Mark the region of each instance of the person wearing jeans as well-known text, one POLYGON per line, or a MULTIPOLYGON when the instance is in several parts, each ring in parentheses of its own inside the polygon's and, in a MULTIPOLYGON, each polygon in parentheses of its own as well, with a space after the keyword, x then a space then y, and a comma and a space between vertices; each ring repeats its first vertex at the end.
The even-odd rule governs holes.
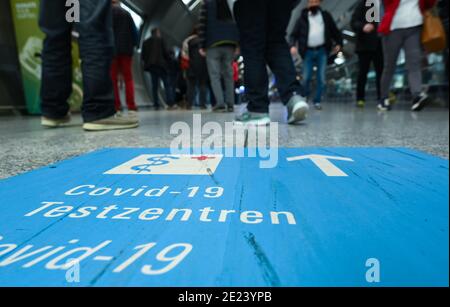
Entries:
POLYGON ((314 73, 314 68, 317 68, 316 75, 316 92, 313 101, 314 104, 317 109, 321 109, 321 101, 323 93, 325 89, 326 79, 326 70, 328 62, 328 53, 324 47, 320 47, 316 48, 308 48, 306 52, 304 57, 303 74, 304 85, 306 96, 309 97, 311 92, 310 90, 312 78, 314 73))
POLYGON ((83 84, 83 97, 82 114, 84 122, 83 129, 90 131, 136 128, 139 120, 122 116, 116 116, 116 111, 114 105, 114 96, 110 73, 111 64, 113 53, 113 40, 111 10, 111 0, 80 0, 80 23, 71 24, 66 19, 67 8, 64 1, 41 0, 40 7, 39 25, 45 37, 42 55, 42 72, 41 93, 42 125, 46 127, 59 127, 70 122, 70 107, 68 101, 72 91, 72 59, 71 50, 73 25, 79 34, 79 40, 80 56, 82 60, 83 84))
POLYGON ((199 105, 201 109, 207 109, 207 102, 208 90, 209 78, 207 64, 205 57, 201 55, 200 51, 201 47, 202 41, 199 35, 199 26, 195 26, 193 34, 186 39, 183 44, 184 53, 185 57, 189 59, 189 67, 186 72, 187 86, 187 109, 191 109, 195 104, 196 97, 198 92, 199 105))
POLYGON ((313 102, 316 109, 322 109, 321 102, 326 83, 325 76, 329 55, 332 51, 334 43, 335 45, 333 52, 337 53, 341 50, 343 43, 343 38, 331 14, 326 11, 321 9, 321 0, 309 0, 307 7, 303 10, 299 19, 296 24, 290 37, 293 47, 291 52, 295 53, 299 52, 304 61, 304 74, 303 78, 306 95, 310 96, 310 86, 315 66, 317 69, 317 84, 316 93, 313 102))
POLYGON ((220 10, 227 10, 228 6, 220 5, 220 0, 205 0, 202 7, 199 22, 199 35, 201 42, 200 54, 206 57, 210 81, 216 102, 213 111, 220 112, 226 111, 231 112, 234 110, 235 98, 234 92, 233 69, 233 61, 238 47, 239 37, 239 32, 235 23, 231 21, 225 21, 218 19, 221 13, 220 10))
POLYGON ((244 58, 245 68, 245 81, 246 95, 249 102, 247 107, 248 111, 237 117, 235 123, 247 126, 265 126, 270 124, 269 105, 267 64, 276 76, 278 89, 283 103, 288 107, 288 123, 293 124, 303 121, 306 117, 309 108, 303 96, 303 89, 297 78, 296 71, 291 57, 286 39, 286 31, 294 5, 299 2, 292 0, 237 0, 234 5, 234 14, 240 33, 241 53, 244 58))
POLYGON ((145 70, 151 74, 152 84, 152 90, 154 106, 155 110, 159 110, 161 107, 159 99, 159 92, 160 82, 163 81, 167 103, 170 108, 175 105, 175 99, 169 78, 168 69, 171 59, 170 51, 168 49, 165 42, 162 37, 161 32, 159 28, 154 28, 151 32, 152 36, 144 42, 142 50, 142 58, 145 70))
POLYGON ((385 64, 381 84, 381 99, 378 106, 379 111, 388 111, 392 109, 388 97, 393 77, 397 67, 397 60, 401 50, 404 50, 410 90, 414 98, 413 97, 411 111, 420 111, 428 104, 428 95, 423 91, 422 70, 422 58, 423 54, 421 40, 422 27, 424 20, 423 15, 425 11, 432 8, 435 4, 437 0, 383 0, 385 12, 384 16, 380 24, 379 31, 382 35, 385 64))

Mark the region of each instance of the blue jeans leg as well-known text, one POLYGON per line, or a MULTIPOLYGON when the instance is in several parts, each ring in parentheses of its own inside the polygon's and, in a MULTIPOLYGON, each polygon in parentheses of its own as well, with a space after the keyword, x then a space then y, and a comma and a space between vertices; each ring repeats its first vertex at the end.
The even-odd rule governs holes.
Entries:
POLYGON ((316 57, 317 69, 317 86, 316 95, 314 99, 314 103, 320 103, 322 99, 322 96, 325 90, 326 84, 326 70, 328 59, 327 53, 325 49, 326 48, 323 48, 319 50, 318 49, 316 57))
POLYGON ((313 51, 308 50, 306 53, 304 60, 303 67, 303 87, 305 94, 306 97, 309 97, 311 91, 310 89, 310 85, 313 73, 314 65, 315 61, 314 60, 314 55, 313 51))

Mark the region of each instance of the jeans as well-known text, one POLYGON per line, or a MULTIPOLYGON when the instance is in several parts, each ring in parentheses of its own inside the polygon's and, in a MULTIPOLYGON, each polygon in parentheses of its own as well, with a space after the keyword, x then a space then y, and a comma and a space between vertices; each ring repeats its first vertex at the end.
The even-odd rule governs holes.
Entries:
POLYGON ((305 55, 304 62, 304 68, 303 79, 305 92, 306 96, 310 96, 310 85, 313 75, 315 66, 317 68, 316 89, 316 93, 313 102, 316 103, 320 103, 325 89, 326 81, 325 79, 326 75, 326 70, 328 59, 328 55, 325 47, 317 49, 308 49, 305 55))
POLYGON ((137 107, 135 101, 135 91, 133 78, 132 71, 132 57, 124 55, 119 55, 114 57, 111 70, 111 75, 113 83, 114 88, 115 100, 115 107, 117 111, 122 110, 121 99, 120 101, 119 79, 119 75, 122 75, 125 84, 126 96, 126 103, 129 111, 136 111, 137 107))
POLYGON ((241 38, 241 51, 244 58, 245 66, 245 78, 246 95, 249 101, 248 108, 249 112, 266 113, 269 111, 269 106, 268 87, 269 83, 266 66, 268 65, 277 78, 277 86, 283 103, 287 104, 293 94, 298 94, 303 95, 302 87, 298 81, 296 72, 286 39, 286 31, 296 0, 260 0, 256 1, 244 0, 238 0, 234 7, 234 11, 241 38))
POLYGON ((194 105, 195 105, 196 94, 198 89, 199 99, 199 103, 200 107, 206 107, 207 102, 208 88, 208 80, 206 77, 202 76, 198 77, 198 76, 191 75, 187 77, 187 101, 188 105, 186 105, 190 108, 194 105))
POLYGON ((392 81, 392 79, 397 68, 397 60, 401 49, 403 48, 405 52, 406 67, 408 71, 408 77, 411 93, 414 95, 419 95, 422 90, 422 50, 421 39, 422 27, 418 27, 395 30, 388 35, 383 37, 383 41, 384 61, 385 61, 383 75, 381 83, 381 98, 383 99, 388 97, 392 81))
POLYGON ((381 79, 383 71, 383 65, 384 67, 382 50, 378 50, 373 52, 364 52, 358 53, 359 61, 359 68, 357 84, 357 100, 365 100, 366 96, 366 91, 367 77, 371 67, 371 63, 373 63, 375 68, 376 76, 377 100, 381 99, 381 79))
POLYGON ((158 67, 154 67, 149 70, 151 75, 152 83, 152 91, 154 103, 154 107, 160 107, 159 94, 159 89, 161 80, 164 86, 165 94, 166 98, 166 102, 169 106, 173 106, 175 103, 175 98, 173 92, 172 86, 167 72, 164 68, 158 67))
MULTIPOLYGON (((74 24, 76 29, 80 34, 79 38, 80 56, 82 61, 83 83, 83 98, 82 113, 85 123, 109 117, 115 114, 113 86, 111 80, 110 72, 113 53, 113 39, 111 9, 111 0, 80 0, 80 22, 74 24)), ((72 24, 67 22, 65 17, 67 9, 65 1, 41 0, 40 5, 40 11, 39 26, 46 36, 44 42, 42 58, 41 106, 43 115, 53 119, 57 119, 65 117, 69 111, 70 107, 67 101, 72 93, 72 57, 71 53, 72 35, 72 24)))
POLYGON ((231 46, 220 46, 218 47, 214 47, 207 50, 207 64, 211 85, 216 101, 216 105, 219 106, 227 105, 231 107, 235 104, 234 90, 233 69, 232 63, 234 58, 235 48, 231 46))

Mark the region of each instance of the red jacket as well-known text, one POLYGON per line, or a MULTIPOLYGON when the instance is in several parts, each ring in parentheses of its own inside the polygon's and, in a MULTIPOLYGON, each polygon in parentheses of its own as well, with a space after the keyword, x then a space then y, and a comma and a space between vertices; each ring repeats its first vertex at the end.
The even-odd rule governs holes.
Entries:
MULTIPOLYGON (((391 26, 398 8, 399 8, 401 0, 383 0, 384 8, 384 15, 380 24, 378 31, 385 35, 389 34, 391 31, 391 26)), ((418 0, 420 8, 423 13, 432 8, 436 4, 437 0, 418 0)))

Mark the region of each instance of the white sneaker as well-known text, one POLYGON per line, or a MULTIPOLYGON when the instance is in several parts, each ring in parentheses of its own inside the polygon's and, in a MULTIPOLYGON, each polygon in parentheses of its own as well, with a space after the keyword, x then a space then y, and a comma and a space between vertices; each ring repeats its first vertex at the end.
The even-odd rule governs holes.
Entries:
POLYGON ((288 115, 288 124, 294 124, 305 120, 307 116, 307 114, 309 110, 309 106, 306 101, 307 100, 303 97, 298 95, 294 95, 290 100, 288 104, 287 103, 288 115))

